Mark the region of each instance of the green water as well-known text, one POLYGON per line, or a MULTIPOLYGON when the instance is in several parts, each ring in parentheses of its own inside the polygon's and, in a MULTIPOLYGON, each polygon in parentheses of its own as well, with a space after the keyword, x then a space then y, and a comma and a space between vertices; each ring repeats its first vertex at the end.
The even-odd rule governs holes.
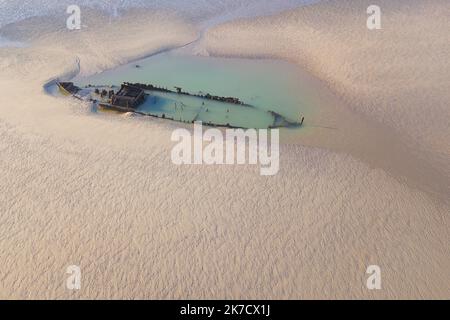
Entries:
POLYGON ((180 87, 185 91, 194 94, 206 94, 236 97, 253 108, 169 93, 153 92, 144 104, 138 110, 182 121, 190 122, 195 119, 208 123, 225 124, 229 123, 244 127, 264 128, 270 126, 273 121, 273 116, 265 111, 273 111, 281 115, 291 122, 298 122, 301 117, 309 113, 312 108, 307 89, 307 82, 300 77, 296 66, 283 61, 264 59, 229 59, 179 55, 171 53, 164 53, 144 59, 84 78, 79 77, 74 80, 77 85, 84 86, 88 84, 97 85, 119 85, 123 82, 130 82, 149 83, 175 91, 175 86, 180 87))
POLYGON ((224 126, 230 125, 243 128, 267 128, 273 125, 275 120, 271 114, 263 111, 258 108, 254 108, 215 101, 189 96, 180 95, 173 93, 155 92, 150 90, 150 95, 143 105, 139 106, 138 111, 172 119, 177 121, 186 122, 201 121, 206 124, 212 124, 224 126))

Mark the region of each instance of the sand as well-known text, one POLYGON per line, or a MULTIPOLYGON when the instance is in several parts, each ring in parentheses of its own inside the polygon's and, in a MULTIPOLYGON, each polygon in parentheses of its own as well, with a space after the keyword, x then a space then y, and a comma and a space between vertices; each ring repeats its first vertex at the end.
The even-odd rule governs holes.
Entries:
POLYGON ((449 28, 448 18, 450 7, 445 0, 426 2, 425 1, 377 1, 382 10, 382 30, 368 30, 366 26, 366 8, 373 2, 369 1, 327 1, 274 16, 228 23, 208 31, 205 37, 205 45, 210 53, 224 55, 277 57, 296 62, 327 83, 330 88, 344 97, 353 111, 385 124, 407 137, 414 146, 434 160, 449 174, 450 142, 449 109, 450 66, 448 59, 450 43, 440 31, 449 28))
MULTIPOLYGON (((448 185, 448 128, 444 124, 448 110, 448 94, 445 89, 448 54, 444 28, 436 13, 445 10, 444 1, 431 0, 425 3, 400 1, 383 2, 393 13, 386 12, 388 20, 396 26, 397 41, 376 40, 381 49, 375 57, 369 58, 371 41, 363 27, 356 27, 352 16, 365 1, 333 1, 294 10, 277 16, 234 22, 208 31, 198 46, 212 55, 275 56, 290 60, 310 71, 344 102, 345 112, 393 132, 386 138, 398 138, 416 146, 424 159, 423 171, 435 170, 443 177, 439 184, 418 185, 412 169, 405 172, 374 165, 358 152, 347 149, 335 150, 311 143, 281 145, 280 173, 273 177, 260 177, 257 166, 174 166, 170 160, 170 135, 177 125, 158 120, 92 114, 87 105, 47 95, 42 86, 55 77, 100 71, 149 54, 190 43, 202 34, 192 19, 186 20, 174 13, 139 10, 127 13, 110 26, 107 17, 93 10, 86 23, 90 27, 76 33, 68 33, 57 19, 33 18, 2 27, 0 35, 13 41, 27 42, 28 46, 19 48, 0 48, 0 222, 0 298, 126 298, 265 298, 282 299, 311 298, 449 298, 449 205, 444 196, 448 185), (382 271, 382 291, 369 291, 365 286, 367 265, 378 264, 382 271), (67 265, 81 265, 82 290, 69 292, 65 286, 67 265), (380 73, 362 72, 368 61, 383 66, 387 76, 379 79, 380 73), (403 21, 394 17, 413 16, 422 27, 405 28, 403 21), (425 65, 411 68, 416 60, 396 57, 395 52, 410 53, 425 65), (421 122, 415 120, 425 96, 429 107, 421 122), (427 58, 422 47, 432 43, 434 56, 427 58), (111 35, 129 35, 119 45, 111 35), (416 184, 400 179, 410 174, 416 184), (410 38, 422 46, 410 46, 410 38)), ((386 25, 384 31, 393 37, 393 33, 386 25)), ((391 154, 373 154, 388 159, 391 154)))

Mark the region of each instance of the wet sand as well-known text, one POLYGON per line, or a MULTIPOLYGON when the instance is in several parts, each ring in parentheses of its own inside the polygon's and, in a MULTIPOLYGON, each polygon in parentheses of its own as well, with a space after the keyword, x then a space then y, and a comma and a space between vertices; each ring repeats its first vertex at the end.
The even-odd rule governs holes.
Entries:
MULTIPOLYGON (((359 73, 367 64, 372 47, 358 51, 364 31, 356 31, 352 14, 361 10, 361 1, 330 1, 270 18, 242 21, 221 27, 206 37, 198 52, 224 56, 278 56, 298 64, 320 80, 341 102, 342 119, 362 119, 334 130, 340 123, 328 112, 316 122, 308 124, 313 128, 303 144, 285 144, 280 147, 280 174, 270 178, 260 176, 256 166, 174 166, 170 160, 170 134, 176 127, 163 121, 93 114, 88 106, 48 95, 42 87, 53 77, 98 72, 168 48, 182 46, 198 39, 200 31, 191 22, 165 12, 131 12, 110 28, 107 18, 95 11, 86 23, 90 27, 78 33, 69 33, 54 19, 35 18, 0 29, 7 38, 30 43, 28 48, 0 48, 0 147, 2 154, 0 193, 0 230, 1 292, 7 298, 264 298, 280 299, 313 298, 448 298, 448 271, 450 266, 448 205, 440 196, 430 196, 430 192, 446 191, 427 180, 430 167, 443 177, 448 173, 445 163, 448 127, 443 127, 443 104, 448 94, 441 86, 448 59, 428 58, 426 66, 409 77, 404 51, 407 47, 423 59, 421 46, 409 46, 408 38, 418 37, 417 43, 431 41, 434 55, 445 58, 444 27, 436 15, 446 2, 434 0, 423 3, 408 1, 409 14, 419 23, 416 28, 405 28, 404 20, 391 19, 393 13, 400 18, 405 1, 386 1, 388 20, 402 37, 384 43, 380 37, 379 65, 387 63, 394 53, 403 53, 398 57, 406 62, 397 68, 402 85, 392 85, 397 78, 387 72, 389 82, 377 81, 379 73, 370 73, 366 79, 359 73), (66 268, 74 263, 82 268, 82 290, 73 293, 65 288, 66 268), (367 265, 378 264, 382 271, 382 291, 368 291, 365 286, 367 265), (406 95, 424 85, 431 103, 421 123, 412 129, 421 100, 417 95, 406 95), (417 168, 417 161, 404 158, 414 150, 426 169, 417 168), (419 185, 407 183, 391 172, 400 172, 403 163, 406 177, 419 185), (417 145, 416 149, 400 150, 404 140, 417 145), (365 141, 373 141, 383 152, 374 152, 365 141), (112 36, 127 36, 119 47, 112 36), (376 135, 377 125, 393 129, 376 135), (426 173, 425 178, 413 177, 414 171, 426 173), (292 51, 297 42, 305 51, 292 51), (342 42, 344 38, 356 39, 356 43, 342 42), (396 100, 398 108, 387 108, 396 100)), ((389 67, 397 65, 399 60, 393 59, 389 67)))

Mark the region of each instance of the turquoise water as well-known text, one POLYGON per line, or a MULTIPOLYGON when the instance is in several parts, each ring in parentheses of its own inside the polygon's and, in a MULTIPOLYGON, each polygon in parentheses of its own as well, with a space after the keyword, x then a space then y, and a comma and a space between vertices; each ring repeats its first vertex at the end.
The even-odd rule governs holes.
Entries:
POLYGON ((230 125, 235 127, 248 128, 267 128, 274 125, 275 118, 271 114, 260 109, 226 103, 204 99, 197 97, 180 95, 173 93, 168 93, 151 91, 150 97, 145 101, 143 105, 139 106, 138 111, 154 115, 161 117, 170 118, 177 121, 188 122, 201 121, 206 124, 211 124, 225 126, 230 125))
POLYGON ((265 111, 273 111, 281 115, 291 122, 298 122, 302 116, 310 112, 312 106, 308 98, 307 85, 306 81, 300 77, 296 66, 286 62, 276 60, 262 59, 257 60, 216 58, 179 55, 171 53, 164 53, 144 59, 84 78, 78 77, 74 81, 78 86, 93 85, 114 85, 118 86, 123 82, 131 82, 148 83, 173 90, 175 86, 180 87, 185 91, 194 94, 206 94, 237 97, 243 102, 255 108, 251 108, 239 105, 225 104, 215 101, 169 93, 153 92, 144 105, 138 108, 142 111, 173 118, 177 120, 190 122, 195 118, 202 121, 222 124, 231 123, 238 123, 243 127, 265 128, 273 122, 273 116, 265 111))

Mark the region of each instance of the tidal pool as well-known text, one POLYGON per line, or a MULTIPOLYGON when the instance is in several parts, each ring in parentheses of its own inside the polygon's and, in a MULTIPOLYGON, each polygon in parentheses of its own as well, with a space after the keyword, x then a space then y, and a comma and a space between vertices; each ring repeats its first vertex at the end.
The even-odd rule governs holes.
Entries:
POLYGON ((263 112, 240 112, 244 107, 239 105, 223 108, 218 101, 206 101, 193 97, 170 94, 154 93, 144 105, 140 106, 140 111, 169 116, 177 120, 191 122, 193 110, 188 106, 200 108, 210 112, 202 112, 200 119, 206 123, 227 123, 225 117, 229 118, 240 123, 245 127, 263 128, 268 127, 273 120, 266 111, 272 111, 278 113, 290 122, 299 122, 302 117, 306 117, 312 112, 312 104, 308 89, 312 86, 304 78, 300 76, 298 68, 294 65, 283 61, 267 59, 243 59, 217 58, 183 55, 172 53, 163 53, 124 65, 119 67, 86 77, 78 77, 73 80, 77 86, 97 85, 118 86, 124 82, 151 84, 173 90, 177 87, 181 87, 183 91, 193 94, 209 94, 218 96, 239 98, 243 102, 263 112), (180 105, 189 107, 181 108, 180 105))

